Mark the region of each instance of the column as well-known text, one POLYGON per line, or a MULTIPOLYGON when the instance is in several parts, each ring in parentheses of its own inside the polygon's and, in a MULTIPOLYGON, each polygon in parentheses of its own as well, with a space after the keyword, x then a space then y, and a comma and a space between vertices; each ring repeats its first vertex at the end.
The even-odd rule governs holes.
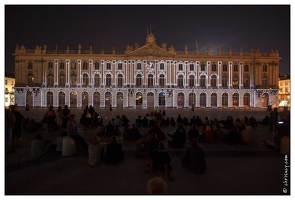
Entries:
POLYGON ((232 86, 232 62, 228 62, 228 84, 231 89, 232 86))
POLYGON ((210 80, 209 76, 210 78, 209 70, 211 62, 209 61, 207 61, 207 66, 205 67, 207 67, 206 71, 207 71, 206 86, 207 89, 209 85, 210 88, 210 80))
POLYGON ((89 60, 89 84, 92 88, 94 84, 93 79, 93 60, 89 60))
POLYGON ((82 81, 81 66, 81 60, 77 60, 78 68, 78 84, 77 82, 78 87, 81 87, 82 85, 82 81))
POLYGON ((66 86, 69 87, 70 83, 70 61, 68 58, 66 61, 66 86))
POLYGON ((221 73, 222 66, 222 62, 220 61, 218 61, 218 69, 217 84, 217 85, 219 89, 222 85, 221 83, 222 77, 222 71, 221 73))
MULTIPOLYGON (((198 88, 199 84, 199 62, 196 62, 196 85, 198 88)), ((198 105, 198 107, 199 107, 199 106, 198 105)))
POLYGON ((54 60, 54 86, 57 87, 58 85, 58 60, 54 60))
POLYGON ((241 89, 243 86, 243 62, 240 62, 239 65, 239 88, 241 89))

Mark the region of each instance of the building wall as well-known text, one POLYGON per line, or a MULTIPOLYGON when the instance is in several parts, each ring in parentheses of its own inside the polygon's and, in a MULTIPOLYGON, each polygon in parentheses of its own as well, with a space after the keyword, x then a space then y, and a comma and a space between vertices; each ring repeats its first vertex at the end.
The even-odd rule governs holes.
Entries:
POLYGON ((262 54, 259 50, 248 53, 241 52, 232 52, 230 48, 225 52, 221 52, 219 47, 218 52, 211 52, 209 46, 207 52, 189 51, 185 46, 185 51, 176 51, 172 46, 167 49, 166 44, 157 45, 153 33, 148 33, 145 45, 132 47, 128 45, 125 51, 117 51, 115 45, 112 51, 100 50, 94 50, 91 44, 88 50, 82 50, 82 46, 78 45, 78 50, 70 50, 69 46, 64 50, 47 50, 46 45, 30 50, 18 45, 15 51, 16 97, 18 105, 23 106, 27 104, 34 107, 42 107, 64 105, 70 105, 70 107, 82 107, 86 105, 92 105, 103 108, 111 106, 116 107, 184 107, 266 107, 270 105, 276 106, 278 86, 277 78, 280 58, 277 50, 262 54), (99 84, 95 84, 97 75, 99 79, 99 84), (141 85, 136 81, 141 77, 141 85), (223 94, 229 96, 226 100, 223 94))
POLYGON ((5 104, 5 107, 7 107, 11 105, 14 105, 15 104, 14 89, 15 80, 14 78, 6 77, 5 78, 5 83, 4 87, 5 91, 5 97, 4 95, 5 101, 4 100, 5 104))

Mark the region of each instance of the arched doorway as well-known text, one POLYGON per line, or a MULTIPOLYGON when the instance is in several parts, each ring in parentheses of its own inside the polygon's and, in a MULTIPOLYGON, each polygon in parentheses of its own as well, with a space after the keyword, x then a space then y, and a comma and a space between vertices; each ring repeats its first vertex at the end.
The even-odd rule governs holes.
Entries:
POLYGON ((28 91, 26 94, 26 105, 29 105, 30 108, 34 107, 33 106, 33 95, 31 91, 28 91))
POLYGON ((58 103, 59 106, 64 107, 65 105, 65 93, 63 92, 59 92, 58 103))
POLYGON ((53 94, 50 90, 50 92, 47 92, 47 107, 52 106, 53 106, 53 94))
POLYGON ((211 107, 217 107, 217 94, 216 93, 212 93, 211 96, 211 107))
POLYGON ((152 92, 148 92, 150 93, 147 93, 147 107, 149 108, 153 108, 154 106, 154 94, 152 92))
POLYGON ((122 92, 118 92, 117 95, 117 108, 123 108, 123 93, 122 92))
POLYGON ((72 91, 70 94, 70 108, 76 108, 77 106, 77 92, 76 91, 72 91))
POLYGON ((184 107, 184 94, 182 93, 178 93, 177 99, 177 103, 178 107, 184 107))
POLYGON ((159 106, 165 107, 166 102, 165 104, 166 97, 165 99, 165 93, 164 92, 160 92, 159 95, 159 106))
POLYGON ((105 107, 108 108, 111 106, 112 98, 112 94, 110 92, 106 92, 105 95, 105 107))
POLYGON ((190 93, 189 96, 189 107, 195 107, 196 103, 195 100, 196 102, 196 97, 195 93, 190 93))
POLYGON ((94 92, 93 97, 93 104, 94 108, 99 108, 100 106, 100 93, 98 92, 94 92))
POLYGON ((137 92, 136 95, 136 106, 138 107, 142 107, 143 98, 142 97, 142 93, 141 92, 137 92))
POLYGON ((244 103, 243 101, 244 105, 245 106, 249 107, 250 105, 250 94, 249 93, 245 93, 244 96, 244 103))
POLYGON ((232 97, 232 105, 235 106, 239 106, 239 94, 238 93, 234 93, 232 97))
POLYGON ((82 108, 86 108, 84 107, 88 106, 88 93, 84 91, 83 93, 82 91, 82 108))
POLYGON ((205 93, 201 93, 200 96, 200 107, 206 107, 206 94, 205 93))
POLYGON ((269 97, 268 93, 264 93, 262 96, 262 107, 267 107, 269 104, 269 97))

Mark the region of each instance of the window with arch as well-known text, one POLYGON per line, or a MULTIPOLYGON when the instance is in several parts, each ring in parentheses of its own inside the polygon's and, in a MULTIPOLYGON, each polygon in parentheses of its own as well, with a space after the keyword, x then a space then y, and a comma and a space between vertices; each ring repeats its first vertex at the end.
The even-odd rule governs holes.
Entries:
POLYGON ((53 69, 53 63, 52 62, 48 62, 48 70, 53 69))
POLYGON ((109 70, 111 70, 111 63, 107 63, 106 65, 106 69, 109 70))
POLYGON ((122 74, 118 74, 117 86, 120 88, 123 86, 123 75, 122 74))
POLYGON ((216 64, 212 64, 211 69, 212 67, 212 71, 217 71, 217 69, 216 64))
POLYGON ((122 64, 123 63, 118 63, 118 67, 117 65, 118 70, 122 70, 123 69, 122 64))
POLYGON ((94 77, 94 87, 99 87, 101 83, 101 79, 99 74, 95 74, 94 77))
POLYGON ((243 78, 243 87, 246 88, 250 88, 250 79, 248 75, 245 75, 243 78))
POLYGON ((31 62, 28 62, 28 69, 33 69, 33 62, 29 61, 31 62))
POLYGON ((190 71, 194 71, 195 69, 194 64, 190 64, 189 67, 190 71))
POLYGON ((71 87, 76 87, 77 85, 77 75, 74 73, 72 73, 70 78, 71 80, 71 84, 70 82, 71 87))
POLYGON ((136 77, 136 87, 142 87, 142 78, 141 74, 138 74, 136 77))
POLYGON ((60 64, 60 70, 64 70, 65 68, 65 64, 66 63, 62 62, 60 64))
POLYGON ((154 85, 153 76, 154 75, 150 74, 148 76, 148 87, 153 87, 154 85))
POLYGON ((239 94, 238 93, 234 93, 232 97, 232 102, 233 106, 238 106, 239 104, 239 94))
POLYGON ((227 72, 228 70, 227 64, 223 64, 223 69, 222 67, 223 71, 223 72, 227 72))
POLYGON ((223 93, 222 96, 222 106, 227 107, 228 107, 228 93, 223 93))
POLYGON ((218 76, 215 75, 211 76, 211 87, 217 87, 217 77, 218 76))
POLYGON ((62 106, 63 108, 65 104, 65 93, 63 92, 59 92, 58 99, 58 105, 62 106))
POLYGON ((34 75, 31 73, 29 73, 27 77, 27 84, 32 85, 30 84, 34 84, 34 75))
POLYGON ((47 106, 52 106, 53 104, 53 94, 50 90, 50 92, 47 92, 47 106))
POLYGON ((54 83, 54 75, 51 73, 50 72, 47 76, 47 87, 53 87, 54 83))
POLYGON ((250 106, 250 94, 249 93, 245 93, 244 96, 244 106, 250 106))
POLYGON ((160 63, 160 70, 164 70, 164 63, 160 63))
POLYGON ((100 106, 100 93, 98 92, 94 92, 93 95, 93 104, 94 108, 99 108, 100 106))
POLYGON ((267 72, 267 65, 263 65, 263 72, 267 72))
POLYGON ((265 88, 268 86, 267 77, 266 75, 263 75, 262 80, 262 87, 265 88))
POLYGON ((164 87, 165 83, 165 78, 163 74, 162 73, 159 77, 159 85, 162 87, 164 87))
POLYGON ((206 64, 201 64, 201 71, 205 71, 205 67, 206 69, 205 65, 206 64))
POLYGON ((65 76, 63 73, 59 75, 59 83, 58 81, 59 87, 65 87, 65 76))
POLYGON ((82 92, 81 99, 82 97, 82 106, 83 108, 87 106, 88 104, 88 93, 86 92, 82 92))
POLYGON ((177 82, 178 87, 183 88, 184 86, 183 81, 184 83, 183 75, 178 75, 177 82))
POLYGON ((88 70, 88 63, 87 62, 83 62, 83 66, 82 69, 84 70, 88 70))
POLYGON ((76 62, 72 62, 71 65, 71 70, 76 70, 76 62))
POLYGON ((228 79, 227 75, 223 75, 222 78, 222 87, 228 87, 228 79))
POLYGON ((217 107, 217 94, 216 93, 212 93, 211 96, 211 107, 217 107))
POLYGON ((100 67, 99 62, 95 62, 94 64, 94 68, 95 70, 99 70, 99 65, 100 67))
POLYGON ((89 84, 89 78, 87 74, 83 74, 82 79, 82 87, 87 87, 89 84))
POLYGON ((201 87, 205 87, 206 86, 205 81, 206 83, 206 76, 205 75, 201 75, 200 80, 200 85, 201 87))
POLYGON ((189 78, 189 87, 191 88, 195 86, 195 80, 194 75, 190 75, 189 78))
POLYGON ((244 65, 244 72, 249 72, 249 65, 244 65))
POLYGON ((142 68, 141 67, 141 63, 137 63, 137 67, 136 68, 137 70, 141 70, 142 68))
POLYGON ((201 93, 200 96, 200 107, 206 107, 206 94, 205 93, 201 93))
POLYGON ((232 84, 234 88, 239 88, 239 77, 236 75, 233 76, 232 84))
POLYGON ((183 64, 179 64, 178 66, 178 70, 181 71, 183 70, 183 64))
POLYGON ((184 94, 183 93, 179 93, 177 96, 177 101, 178 107, 184 107, 184 94))
POLYGON ((238 65, 235 64, 233 67, 235 72, 236 72, 240 71, 238 69, 238 65))
POLYGON ((110 87, 112 84, 112 79, 110 74, 107 74, 106 77, 106 87, 110 87))

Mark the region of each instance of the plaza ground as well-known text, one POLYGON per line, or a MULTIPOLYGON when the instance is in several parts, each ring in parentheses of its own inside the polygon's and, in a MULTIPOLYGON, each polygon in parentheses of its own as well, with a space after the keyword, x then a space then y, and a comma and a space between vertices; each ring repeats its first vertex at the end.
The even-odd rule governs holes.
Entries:
MULTIPOLYGON (((123 148, 126 152, 125 160, 118 165, 111 165, 104 163, 94 167, 88 165, 86 155, 78 154, 69 157, 51 156, 35 161, 30 160, 30 146, 35 134, 24 132, 20 142, 21 146, 16 148, 15 151, 5 156, 5 195, 29 194, 69 195, 73 194, 94 195, 113 195, 120 194, 139 195, 146 194, 146 184, 149 179, 155 176, 162 176, 166 178, 165 174, 157 173, 145 174, 143 170, 147 169, 148 159, 135 157, 136 141, 124 141, 121 135, 118 140, 123 144, 123 148)), ((268 126, 259 125, 255 130, 259 141, 254 145, 247 145, 243 144, 231 145, 224 143, 200 144, 205 151, 207 166, 206 174, 195 174, 183 168, 180 159, 183 155, 185 149, 173 149, 165 143, 166 149, 172 157, 172 175, 175 182, 168 182, 168 194, 193 195, 256 195, 260 194, 267 195, 286 195, 283 191, 286 186, 282 183, 284 179, 286 157, 279 152, 265 146, 262 140, 271 140, 275 132, 270 132, 268 126)), ((206 115, 211 119, 224 119, 229 115, 240 118, 253 116, 260 122, 269 112, 265 110, 243 110, 197 109, 193 111, 189 109, 166 109, 166 117, 186 116, 190 119, 194 115, 204 119, 206 115)), ((110 111, 106 109, 96 110, 103 119, 105 123, 119 115, 125 114, 133 124, 138 115, 144 116, 150 114, 151 110, 141 109, 114 109, 110 111)), ((36 121, 40 121, 47 109, 31 109, 27 111, 20 107, 20 112, 26 117, 33 117, 36 121)), ((82 136, 88 141, 96 135, 96 130, 84 130, 81 124, 78 124, 82 136)), ((46 130, 41 132, 44 138, 55 142, 60 132, 56 131, 50 132, 46 130)), ((163 128, 164 133, 173 133, 177 128, 172 126, 163 128)), ((76 114, 76 120, 79 121, 83 109, 76 109, 71 112, 76 114)), ((101 142, 109 142, 109 137, 101 136, 101 142)), ((140 132, 146 132, 148 128, 141 128, 140 132)), ((187 140, 186 147, 191 146, 187 140)), ((187 125, 186 130, 190 130, 187 125)))

